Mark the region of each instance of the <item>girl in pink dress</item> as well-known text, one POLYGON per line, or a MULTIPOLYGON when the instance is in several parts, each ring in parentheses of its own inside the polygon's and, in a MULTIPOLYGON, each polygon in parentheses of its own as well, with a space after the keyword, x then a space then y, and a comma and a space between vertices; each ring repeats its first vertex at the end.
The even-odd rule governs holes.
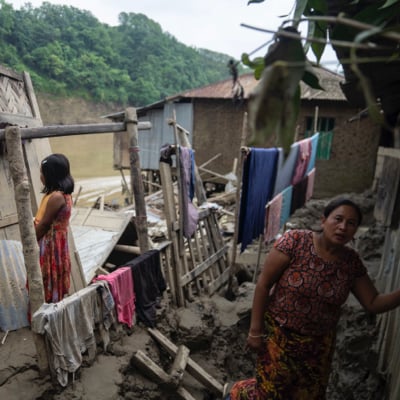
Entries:
POLYGON ((74 189, 74 181, 70 173, 70 167, 69 160, 62 154, 52 154, 44 159, 41 163, 41 181, 44 186, 42 193, 44 193, 40 206, 34 220, 35 229, 40 251, 40 263, 43 279, 45 298, 46 303, 57 302, 61 300, 68 294, 70 286, 71 263, 70 259, 68 243, 68 229, 72 206, 72 199, 71 194, 74 189))

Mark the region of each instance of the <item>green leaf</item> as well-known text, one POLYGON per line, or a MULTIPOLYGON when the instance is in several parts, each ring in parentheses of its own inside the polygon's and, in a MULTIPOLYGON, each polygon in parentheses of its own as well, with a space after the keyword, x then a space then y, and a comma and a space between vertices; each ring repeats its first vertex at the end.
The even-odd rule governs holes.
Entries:
POLYGON ((381 8, 383 9, 384 8, 389 7, 397 3, 399 3, 400 5, 400 0, 387 0, 381 8))
POLYGON ((297 0, 296 3, 296 5, 293 17, 295 24, 296 28, 298 26, 299 22, 299 21, 304 13, 305 10, 308 2, 308 0, 297 0))

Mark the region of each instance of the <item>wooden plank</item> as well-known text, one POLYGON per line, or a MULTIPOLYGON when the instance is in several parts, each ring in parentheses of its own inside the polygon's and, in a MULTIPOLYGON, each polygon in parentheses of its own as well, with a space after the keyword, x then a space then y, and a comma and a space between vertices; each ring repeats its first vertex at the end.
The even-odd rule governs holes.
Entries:
POLYGON ((114 248, 114 250, 124 252, 130 254, 139 255, 141 254, 140 247, 136 246, 135 246, 116 244, 114 248))
POLYGON ((6 217, 0 218, 0 229, 3 228, 13 225, 18 224, 18 214, 14 214, 6 217))
POLYGON ((185 285, 192 281, 202 274, 221 257, 223 257, 227 252, 227 248, 225 247, 220 249, 214 253, 204 261, 193 269, 181 277, 181 285, 185 285))
MULTIPOLYGON (((190 374, 215 394, 220 396, 223 392, 223 386, 210 375, 200 366, 196 362, 189 358, 186 368, 187 372, 190 374)), ((153 338, 172 356, 176 354, 178 349, 176 345, 174 344, 159 331, 153 328, 148 328, 148 331, 153 338)))
MULTIPOLYGON (((104 123, 60 125, 38 126, 39 122, 34 119, 11 114, 9 114, 10 117, 19 118, 24 121, 26 126, 27 119, 29 121, 30 125, 35 127, 27 128, 21 128, 21 139, 37 139, 54 137, 91 134, 126 132, 126 126, 124 122, 104 123)), ((149 130, 151 127, 151 122, 138 122, 138 130, 149 130)), ((0 141, 4 140, 4 129, 0 129, 0 141)), ((1 121, 6 117, 6 113, 0 113, 1 121)))
POLYGON ((186 366, 188 362, 190 351, 186 346, 180 345, 178 348, 170 373, 170 381, 173 386, 177 387, 180 385, 183 378, 186 366))
POLYGON ((162 189, 164 200, 164 207, 169 239, 172 243, 172 249, 175 263, 174 278, 174 285, 176 289, 176 304, 181 307, 185 305, 185 300, 182 288, 179 284, 179 278, 182 272, 182 267, 179 252, 179 245, 176 231, 173 227, 176 222, 176 212, 174 204, 173 186, 170 166, 166 163, 160 161, 160 177, 162 184, 162 189))
POLYGON ((39 121, 40 125, 42 125, 42 121, 38 104, 33 87, 33 85, 29 74, 25 70, 23 73, 23 77, 25 89, 27 96, 29 100, 33 117, 34 118, 39 121))
MULTIPOLYGON (((150 378, 156 382, 160 384, 164 384, 168 385, 170 381, 170 376, 155 363, 145 354, 139 349, 133 356, 132 360, 135 365, 147 373, 150 378)), ((182 387, 177 387, 176 392, 177 398, 184 400, 196 400, 186 389, 182 387)))
POLYGON ((384 226, 390 226, 392 222, 392 216, 395 208, 397 196, 399 191, 400 169, 400 159, 387 156, 385 156, 383 163, 383 169, 385 172, 379 180, 377 191, 376 202, 374 210, 374 218, 384 226))

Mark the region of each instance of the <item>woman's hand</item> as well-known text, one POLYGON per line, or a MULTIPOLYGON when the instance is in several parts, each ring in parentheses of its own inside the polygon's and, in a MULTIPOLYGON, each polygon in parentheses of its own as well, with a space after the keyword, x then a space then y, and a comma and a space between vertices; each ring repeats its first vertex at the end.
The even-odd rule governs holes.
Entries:
POLYGON ((251 350, 257 352, 261 351, 264 345, 265 336, 264 334, 260 334, 254 335, 249 333, 247 340, 246 346, 251 350))

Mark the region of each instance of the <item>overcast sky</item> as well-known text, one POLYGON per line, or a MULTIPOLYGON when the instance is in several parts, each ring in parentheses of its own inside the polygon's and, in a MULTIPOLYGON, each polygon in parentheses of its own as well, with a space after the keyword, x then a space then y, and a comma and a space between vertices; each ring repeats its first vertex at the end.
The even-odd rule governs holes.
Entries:
MULTIPOLYGON (((272 30, 276 30, 283 21, 288 19, 294 4, 295 0, 267 0, 263 3, 247 5, 247 0, 50 0, 49 3, 68 5, 84 10, 88 10, 102 22, 112 25, 118 25, 118 15, 122 12, 142 13, 151 19, 159 23, 163 31, 171 33, 179 42, 198 48, 203 48, 227 54, 239 60, 242 53, 251 53, 271 39, 273 36, 240 26, 242 23, 256 27, 272 30)), ((335 58, 333 52, 328 50, 325 55, 326 66, 335 69, 335 58)), ((14 9, 18 9, 29 1, 23 0, 6 0, 7 3, 11 3, 14 9)), ((38 7, 42 4, 43 0, 31 0, 30 2, 34 7, 38 7)), ((264 55, 268 47, 264 48, 253 55, 264 55)))

